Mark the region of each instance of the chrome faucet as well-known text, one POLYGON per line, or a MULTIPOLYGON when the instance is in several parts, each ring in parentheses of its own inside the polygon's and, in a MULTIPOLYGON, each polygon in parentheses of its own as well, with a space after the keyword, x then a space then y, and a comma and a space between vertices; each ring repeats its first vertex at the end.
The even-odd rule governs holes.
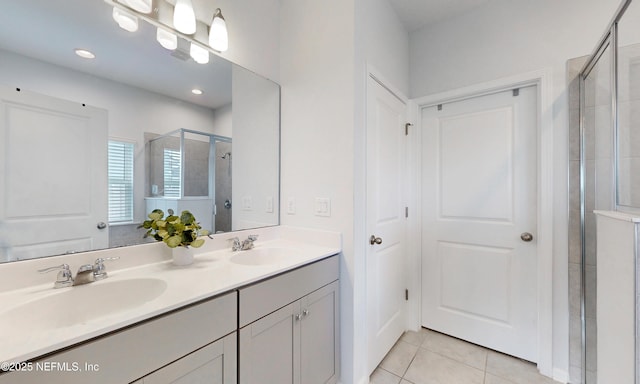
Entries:
POLYGON ((232 251, 239 251, 252 249, 254 247, 254 243, 257 239, 259 235, 249 235, 247 239, 246 239, 241 242, 239 238, 237 236, 229 240, 233 242, 232 247, 232 251))
POLYGON ((59 270, 56 280, 54 284, 54 289, 87 284, 108 277, 104 263, 106 261, 119 259, 119 257, 108 257, 106 258, 98 258, 93 265, 91 264, 85 264, 79 267, 74 280, 70 268, 68 264, 64 264, 39 270, 37 272, 44 273, 59 270))
POLYGON ((60 270, 57 275, 57 278, 54 284, 54 288, 59 289, 57 288, 62 288, 72 286, 74 282, 70 268, 68 264, 63 264, 61 265, 47 268, 39 270, 37 272, 44 273, 50 272, 56 270, 60 270))

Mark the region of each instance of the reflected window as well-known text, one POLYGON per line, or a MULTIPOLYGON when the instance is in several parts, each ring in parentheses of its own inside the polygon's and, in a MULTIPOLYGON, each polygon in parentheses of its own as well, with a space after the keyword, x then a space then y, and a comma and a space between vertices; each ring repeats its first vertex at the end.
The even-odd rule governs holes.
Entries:
POLYGON ((163 195, 166 197, 175 197, 179 198, 181 195, 181 155, 179 150, 164 148, 163 165, 164 163, 164 191, 163 195))
POLYGON ((108 207, 109 223, 133 222, 133 166, 134 144, 130 142, 116 141, 110 140, 108 143, 108 207))

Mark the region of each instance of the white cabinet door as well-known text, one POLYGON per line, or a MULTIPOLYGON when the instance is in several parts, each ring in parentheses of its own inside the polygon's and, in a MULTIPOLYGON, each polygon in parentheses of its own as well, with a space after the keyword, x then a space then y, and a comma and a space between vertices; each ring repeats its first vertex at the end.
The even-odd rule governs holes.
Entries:
POLYGON ((137 382, 142 384, 233 384, 237 383, 237 344, 236 333, 234 332, 224 338, 210 344, 149 375, 137 382))
POLYGON ((240 332, 240 383, 245 384, 255 384, 274 383, 283 384, 292 383, 297 384, 336 383, 339 376, 339 318, 338 314, 339 296, 338 291, 339 283, 336 281, 244 327, 240 332))
POLYGON ((308 384, 332 383, 337 382, 339 370, 339 355, 338 351, 339 341, 339 328, 338 324, 339 318, 338 312, 339 306, 338 282, 337 281, 308 295, 300 300, 301 318, 298 323, 300 327, 300 365, 301 383, 308 384))
POLYGON ((299 338, 293 334, 299 332, 299 328, 295 326, 300 307, 299 302, 294 302, 248 325, 240 330, 240 384, 260 384, 269 383, 288 384, 293 383, 300 384, 299 379, 294 381, 294 377, 299 377, 297 370, 299 363, 299 344, 295 341, 299 338))

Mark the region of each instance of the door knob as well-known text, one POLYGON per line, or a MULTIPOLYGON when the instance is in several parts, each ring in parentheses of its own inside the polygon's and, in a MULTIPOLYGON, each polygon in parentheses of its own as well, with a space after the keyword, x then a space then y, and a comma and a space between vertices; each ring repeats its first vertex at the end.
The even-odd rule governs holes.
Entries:
POLYGON ((374 236, 376 235, 372 235, 370 238, 370 244, 372 245, 376 244, 378 245, 382 244, 382 239, 379 237, 374 236))
POLYGON ((106 228, 107 227, 106 223, 102 222, 100 222, 97 224, 97 228, 101 230, 106 228))
POLYGON ((533 240, 533 236, 532 234, 528 232, 523 232, 520 237, 522 241, 526 242, 530 242, 533 240))

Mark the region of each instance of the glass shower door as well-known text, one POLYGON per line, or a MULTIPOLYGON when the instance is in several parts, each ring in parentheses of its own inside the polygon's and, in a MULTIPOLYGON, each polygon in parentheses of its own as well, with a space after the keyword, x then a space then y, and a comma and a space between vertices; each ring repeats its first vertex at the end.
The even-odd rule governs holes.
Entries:
POLYGON ((581 196, 582 279, 582 293, 581 314, 583 325, 583 365, 586 369, 585 383, 593 384, 597 383, 597 336, 596 313, 597 306, 596 293, 597 281, 596 264, 596 219, 595 210, 611 210, 615 209, 614 190, 614 175, 615 165, 613 107, 612 99, 613 91, 613 58, 610 39, 602 46, 597 59, 581 78, 581 196))

